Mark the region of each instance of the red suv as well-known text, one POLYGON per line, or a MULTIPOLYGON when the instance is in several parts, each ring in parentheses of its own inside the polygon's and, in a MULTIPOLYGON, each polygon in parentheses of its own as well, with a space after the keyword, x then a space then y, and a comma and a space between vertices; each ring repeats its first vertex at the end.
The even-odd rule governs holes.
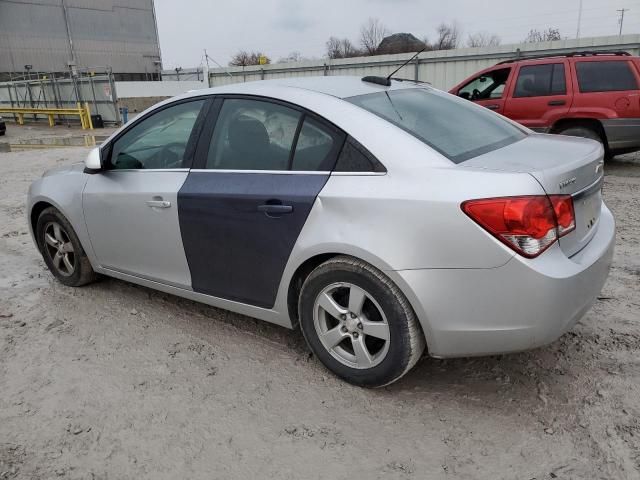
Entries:
POLYGON ((501 62, 463 81, 449 92, 477 103, 508 117, 538 132, 554 133, 592 138, 603 143, 608 156, 640 150, 640 58, 631 56, 626 52, 578 52, 564 55, 529 57, 501 62))

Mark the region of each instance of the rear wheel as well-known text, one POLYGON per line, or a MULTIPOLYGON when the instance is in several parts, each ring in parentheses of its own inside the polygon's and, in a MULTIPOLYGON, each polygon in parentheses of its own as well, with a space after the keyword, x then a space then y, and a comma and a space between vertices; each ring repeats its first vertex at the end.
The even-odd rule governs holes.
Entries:
POLYGON ((323 364, 336 375, 353 384, 369 387, 380 387, 396 381, 411 369, 424 351, 425 341, 417 319, 405 296, 383 273, 364 262, 350 257, 341 256, 327 261, 315 269, 304 282, 299 299, 300 322, 303 333, 310 348, 323 364))
POLYGON ((39 216, 36 227, 36 238, 44 260, 52 274, 63 284, 76 287, 89 283, 97 278, 97 274, 93 270, 84 250, 70 223, 57 209, 51 207, 44 210, 39 216))
POLYGON ((611 152, 609 151, 608 146, 601 134, 593 128, 587 126, 579 125, 575 125, 573 126, 569 126, 557 131, 556 133, 562 135, 573 136, 577 137, 588 138, 600 142, 603 146, 605 150, 605 158, 612 158, 611 152))

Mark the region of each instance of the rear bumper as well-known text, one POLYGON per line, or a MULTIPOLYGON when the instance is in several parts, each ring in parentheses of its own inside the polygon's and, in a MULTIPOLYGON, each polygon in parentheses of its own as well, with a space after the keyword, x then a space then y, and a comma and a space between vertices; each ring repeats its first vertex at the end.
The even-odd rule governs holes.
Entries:
POLYGON ((603 205, 598 231, 586 247, 569 259, 557 244, 536 259, 530 260, 516 255, 503 266, 490 269, 454 269, 408 270, 397 272, 409 290, 408 296, 414 305, 426 336, 430 355, 437 357, 455 357, 496 354, 526 350, 550 343, 571 328, 594 303, 606 280, 613 255, 615 236, 615 223, 611 212, 603 205))
POLYGON ((614 151, 617 150, 625 150, 640 149, 640 118, 622 118, 618 119, 606 119, 601 121, 606 134, 609 149, 614 151))

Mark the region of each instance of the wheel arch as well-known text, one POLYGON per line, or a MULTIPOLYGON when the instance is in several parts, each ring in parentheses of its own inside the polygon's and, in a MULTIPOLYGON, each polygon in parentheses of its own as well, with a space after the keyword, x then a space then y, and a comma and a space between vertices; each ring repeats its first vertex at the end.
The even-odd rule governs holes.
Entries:
POLYGON ((381 260, 370 258, 370 255, 360 255, 335 249, 331 251, 313 254, 300 263, 295 270, 289 281, 287 292, 287 306, 288 314, 291 324, 291 328, 299 328, 298 307, 298 301, 301 289, 304 282, 314 269, 323 263, 335 257, 342 256, 347 256, 364 262, 379 270, 393 282, 404 295, 409 303, 415 314, 421 327, 424 338, 426 342, 426 348, 429 352, 430 345, 431 329, 426 319, 426 315, 423 307, 421 306, 415 293, 412 289, 397 272, 393 270, 381 260))
POLYGON ((585 118, 562 118, 555 123, 550 130, 550 132, 555 134, 565 129, 572 127, 584 127, 592 130, 599 134, 607 151, 608 149, 608 142, 605 130, 600 120, 593 118, 583 117, 585 118))

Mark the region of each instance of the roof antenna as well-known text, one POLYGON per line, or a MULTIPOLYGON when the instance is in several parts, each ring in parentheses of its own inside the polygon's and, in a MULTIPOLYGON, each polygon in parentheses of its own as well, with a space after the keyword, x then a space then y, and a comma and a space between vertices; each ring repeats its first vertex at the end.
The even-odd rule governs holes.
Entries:
POLYGON ((427 46, 425 44, 425 47, 416 53, 410 58, 390 74, 386 77, 372 76, 367 76, 361 79, 363 81, 373 83, 385 86, 391 86, 391 80, 394 75, 413 60, 420 54, 426 50, 427 46))

